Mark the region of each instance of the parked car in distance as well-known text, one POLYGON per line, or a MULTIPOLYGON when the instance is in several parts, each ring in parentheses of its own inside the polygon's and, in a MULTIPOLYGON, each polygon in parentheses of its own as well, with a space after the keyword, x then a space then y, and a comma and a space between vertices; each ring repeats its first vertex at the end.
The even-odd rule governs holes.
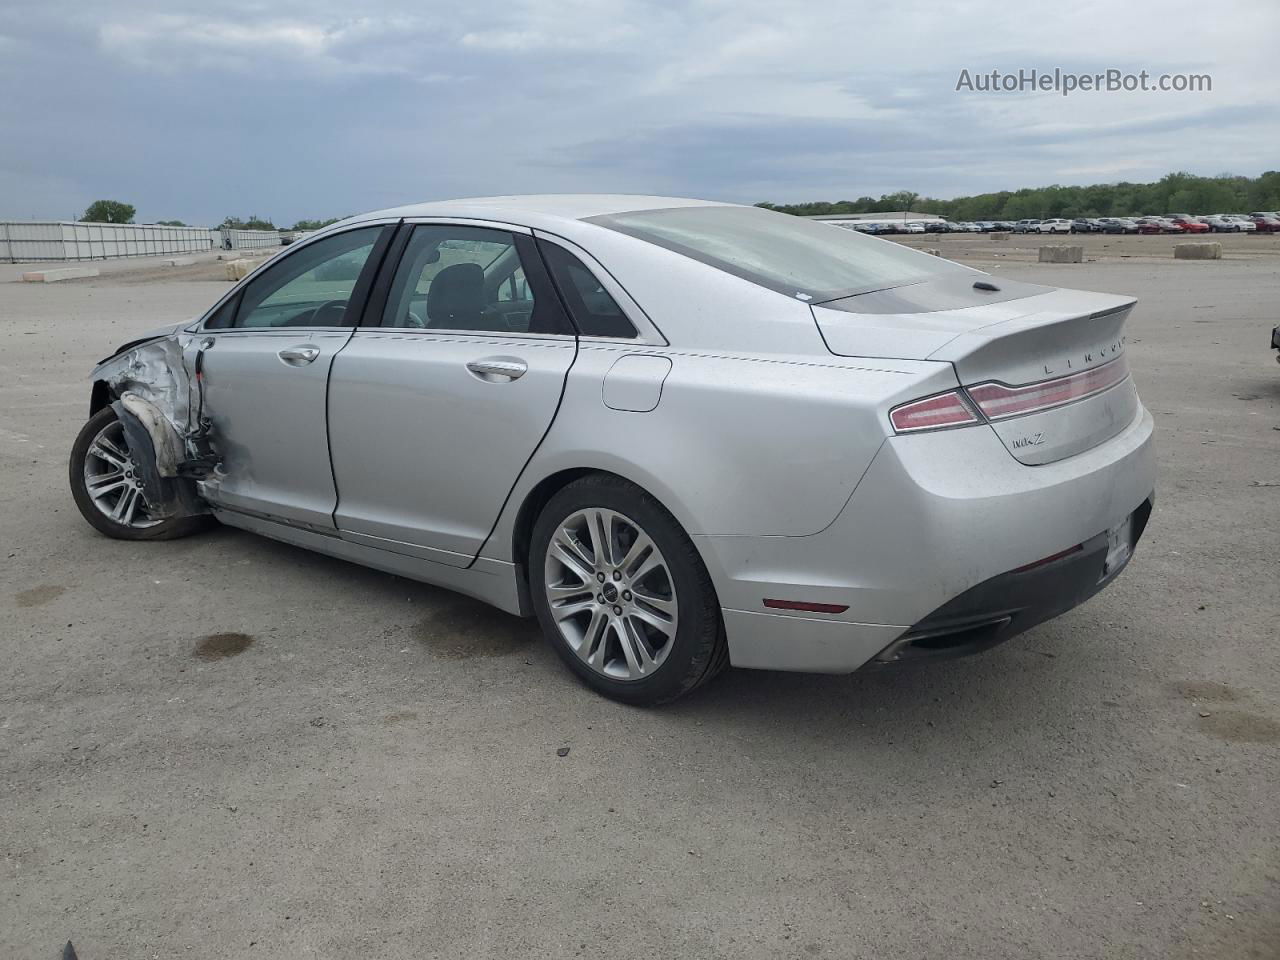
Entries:
POLYGON ((1084 233, 1098 232, 1100 227, 1097 221, 1087 218, 1077 218, 1071 221, 1073 228, 1075 232, 1084 233))
POLYGON ((1253 220, 1246 215, 1239 214, 1233 215, 1225 215, 1227 219, 1233 220, 1240 225, 1242 232, 1256 232, 1257 228, 1253 220))
POLYGON ((901 232, 912 234, 922 234, 926 232, 925 223, 916 221, 903 224, 901 232))
POLYGON ((1129 218, 1118 218, 1102 218, 1100 221, 1102 232, 1109 234, 1121 234, 1138 233, 1139 226, 1136 221, 1129 218))
POLYGON ((1161 217, 1143 217, 1137 221, 1139 234, 1161 234, 1181 232, 1180 228, 1172 221, 1161 217))
POLYGON ((1203 222, 1207 225, 1212 232, 1242 232, 1243 228, 1241 222, 1224 215, 1210 215, 1203 218, 1203 222))
POLYGON ((1169 218, 1178 230, 1185 233, 1206 233, 1210 232, 1210 225, 1196 218, 1182 215, 1176 215, 1169 218))
MULTIPOLYGON (((195 533, 214 521, 476 597, 514 615, 533 616, 567 668, 600 694, 640 705, 673 700, 728 666, 841 673, 866 665, 979 651, 1072 608, 1112 583, 1128 562, 1151 513, 1155 470, 1152 417, 1141 404, 1127 363, 1125 326, 1135 300, 998 277, 849 230, 758 208, 663 197, 563 196, 477 198, 415 205, 352 217, 290 246, 226 292, 199 319, 176 322, 127 343, 93 370, 89 415, 72 448, 68 476, 78 511, 102 535, 149 542, 195 533)), ((185 615, 181 597, 160 593, 151 599, 185 615)), ((262 570, 263 595, 283 586, 262 570)), ((158 572, 175 555, 153 553, 158 572)))
POLYGON ((1280 232, 1280 218, 1263 215, 1255 215, 1251 217, 1251 221, 1254 225, 1257 232, 1273 233, 1280 232))
POLYGON ((1036 231, 1040 233, 1071 233, 1075 232, 1075 228, 1071 220, 1060 218, 1055 218, 1041 221, 1036 225, 1036 231))
POLYGON ((1013 231, 1015 227, 1015 223, 1010 221, 995 221, 992 228, 997 231, 1013 231))
POLYGON ((1026 233, 1035 232, 1038 226, 1041 221, 1037 219, 1022 219, 1017 221, 1014 226, 1014 232, 1021 233, 1026 233))

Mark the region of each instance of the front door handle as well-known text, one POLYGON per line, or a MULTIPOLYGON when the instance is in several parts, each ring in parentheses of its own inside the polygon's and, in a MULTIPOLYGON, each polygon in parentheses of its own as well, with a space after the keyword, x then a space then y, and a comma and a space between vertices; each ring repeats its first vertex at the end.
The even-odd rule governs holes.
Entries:
POLYGON ((302 345, 282 349, 278 352, 278 356, 284 363, 294 366, 301 366, 312 362, 320 355, 320 349, 314 346, 302 345))
POLYGON ((466 363, 468 370, 480 379, 489 382, 511 382, 523 376, 527 371, 527 364, 517 358, 487 358, 466 363))

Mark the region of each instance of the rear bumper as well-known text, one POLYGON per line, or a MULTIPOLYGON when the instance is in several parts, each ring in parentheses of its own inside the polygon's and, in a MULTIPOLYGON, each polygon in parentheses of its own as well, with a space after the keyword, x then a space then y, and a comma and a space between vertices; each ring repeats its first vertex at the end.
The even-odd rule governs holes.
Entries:
POLYGON ((1110 545, 1105 530, 1081 545, 1079 549, 1051 561, 1001 574, 968 590, 939 607, 879 653, 875 659, 882 662, 972 654, 991 647, 1082 604, 1109 584, 1127 565, 1151 515, 1153 499, 1146 500, 1132 513, 1127 556, 1113 568, 1106 565, 1110 545))
POLYGON ((1028 467, 1014 459, 990 428, 973 428, 891 438, 884 443, 840 515, 827 529, 808 537, 695 537, 724 608, 731 660, 737 666, 821 672, 848 672, 883 654, 894 659, 894 644, 954 625, 964 618, 1009 619, 994 637, 972 637, 973 644, 998 642, 1082 602, 1115 577, 1098 578, 1097 538, 1135 512, 1135 531, 1144 527, 1156 478, 1151 416, 1140 406, 1137 418, 1119 434, 1087 452, 1049 464, 1028 467), (840 615, 784 614, 763 607, 765 597, 848 606, 840 615), (1023 574, 1013 572, 1083 543, 1084 547, 1070 557, 1023 574), (996 598, 1016 585, 1019 599, 1001 602, 996 598))

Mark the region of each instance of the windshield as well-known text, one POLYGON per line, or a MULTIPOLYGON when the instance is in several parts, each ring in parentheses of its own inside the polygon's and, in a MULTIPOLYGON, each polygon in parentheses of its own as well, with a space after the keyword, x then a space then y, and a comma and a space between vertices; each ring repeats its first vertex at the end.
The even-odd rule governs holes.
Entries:
POLYGON ((592 222, 671 250, 726 272, 797 299, 814 303, 921 282, 938 276, 970 272, 967 268, 889 241, 882 240, 830 224, 757 208, 728 206, 694 206, 633 212, 590 218, 592 222))

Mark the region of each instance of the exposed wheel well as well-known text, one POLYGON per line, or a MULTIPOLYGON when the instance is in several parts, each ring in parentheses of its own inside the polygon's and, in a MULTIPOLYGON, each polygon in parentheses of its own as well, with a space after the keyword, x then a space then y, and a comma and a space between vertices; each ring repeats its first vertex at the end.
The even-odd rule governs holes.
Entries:
POLYGON ((94 382, 92 387, 89 416, 91 417, 103 408, 111 403, 114 399, 111 390, 106 381, 99 380, 94 382))

